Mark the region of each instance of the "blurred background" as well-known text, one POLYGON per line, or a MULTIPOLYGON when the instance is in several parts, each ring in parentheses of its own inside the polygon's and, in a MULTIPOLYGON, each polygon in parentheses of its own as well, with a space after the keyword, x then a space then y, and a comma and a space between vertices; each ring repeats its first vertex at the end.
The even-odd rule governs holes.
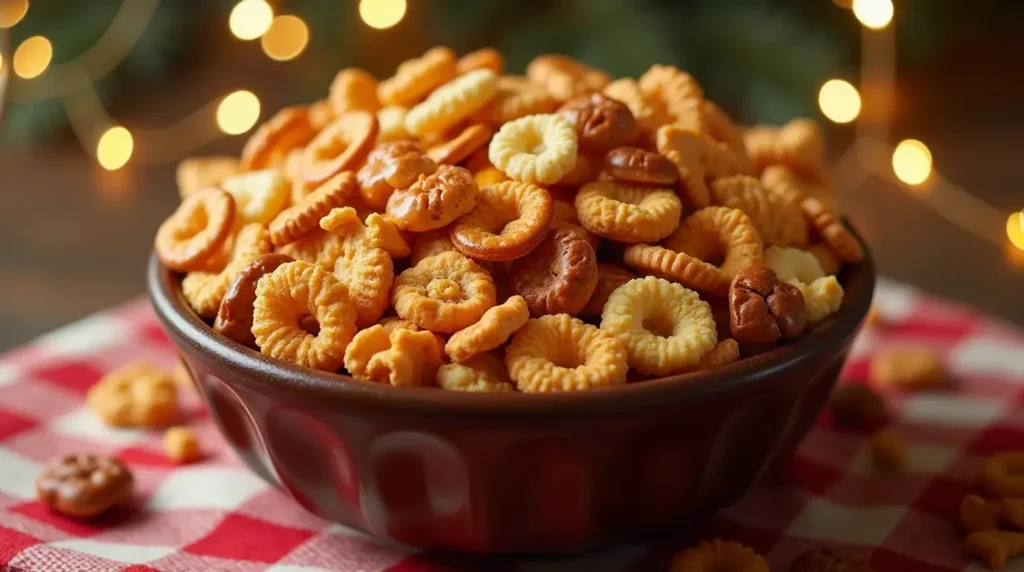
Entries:
POLYGON ((144 266, 156 227, 179 202, 173 173, 178 160, 194 154, 237 153, 254 125, 285 104, 321 99, 337 70, 357 65, 384 79, 402 61, 440 43, 462 52, 491 45, 505 52, 511 73, 520 73, 531 57, 546 52, 567 53, 618 75, 637 77, 652 63, 672 63, 695 74, 709 96, 745 125, 809 115, 826 125, 843 206, 871 246, 882 274, 1024 325, 1024 232, 1019 213, 1024 204, 1019 167, 1024 146, 1024 35, 1020 34, 1024 3, 1014 0, 965 3, 955 0, 193 0, 0 0, 0 78, 7 78, 6 103, 0 125, 0 350, 8 349, 50 329, 144 292, 144 266))

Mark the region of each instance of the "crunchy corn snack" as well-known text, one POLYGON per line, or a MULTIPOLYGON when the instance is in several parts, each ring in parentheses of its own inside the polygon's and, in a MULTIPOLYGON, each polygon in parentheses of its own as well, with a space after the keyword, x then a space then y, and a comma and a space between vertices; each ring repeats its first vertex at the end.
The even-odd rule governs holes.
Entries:
POLYGON ((378 126, 375 114, 367 111, 349 111, 338 116, 312 139, 303 150, 301 169, 302 180, 308 185, 320 185, 344 171, 354 169, 364 160, 377 139, 378 126))
POLYGON ((168 458, 177 463, 188 463, 197 459, 201 456, 198 438, 193 430, 184 426, 170 427, 165 431, 163 439, 163 448, 168 458))
POLYGON ((659 128, 656 134, 657 151, 675 165, 681 186, 681 196, 690 205, 696 208, 708 207, 711 203, 710 193, 705 182, 707 160, 710 151, 707 140, 699 133, 670 123, 659 128))
POLYGON ((797 287, 802 293, 806 303, 807 315, 807 328, 813 327, 838 310, 842 302, 844 291, 834 276, 828 276, 814 280, 808 285, 795 280, 788 281, 797 287))
POLYGON ((256 222, 266 226, 280 211, 284 209, 289 199, 290 188, 287 180, 275 170, 264 170, 244 173, 227 177, 221 183, 221 188, 229 193, 234 199, 238 218, 243 222, 256 222))
MULTIPOLYGON (((486 124, 474 124, 467 127, 453 139, 445 143, 432 147, 427 151, 427 155, 439 164, 447 164, 452 165, 460 163, 476 151, 487 145, 495 131, 486 124)), ((475 180, 478 173, 474 172, 475 180)))
POLYGON ((969 533, 963 545, 966 551, 982 559, 993 570, 998 570, 1005 564, 1007 559, 1019 556, 1024 554, 1024 532, 998 531, 982 531, 969 533))
POLYGON ((375 77, 364 70, 357 68, 346 68, 337 73, 329 88, 328 101, 330 109, 335 116, 340 115, 345 112, 357 110, 375 112, 379 110, 380 103, 377 97, 378 82, 375 77))
POLYGON ((411 137, 405 127, 405 119, 408 109, 400 106, 388 106, 380 108, 376 113, 376 117, 378 122, 378 142, 389 142, 410 139, 411 137))
POLYGON ((344 355, 344 364, 349 373, 358 379, 387 383, 396 386, 420 386, 432 384, 437 370, 441 364, 440 351, 434 337, 430 332, 413 330, 404 328, 395 328, 389 335, 381 325, 374 325, 358 333, 349 345, 344 355))
POLYGON ((573 169, 577 158, 577 136, 572 124, 567 120, 553 113, 527 116, 504 124, 491 141, 489 149, 489 160, 499 169, 512 179, 528 183, 551 184, 573 169))
POLYGON ((317 227, 320 219, 332 209, 343 205, 349 196, 356 192, 358 186, 354 174, 350 171, 345 171, 331 178, 319 186, 315 191, 304 198, 301 203, 292 206, 279 213, 271 222, 269 226, 271 241, 277 246, 282 246, 296 240, 317 227))
POLYGON ((503 55, 496 49, 488 47, 477 50, 466 54, 459 58, 456 65, 457 74, 465 74, 473 70, 482 69, 487 69, 498 75, 504 73, 505 65, 505 61, 503 55))
POLYGON ((658 241, 668 236, 678 227, 682 204, 677 195, 669 189, 655 189, 631 186, 613 182, 598 181, 584 185, 576 195, 575 205, 581 224, 588 230, 600 236, 620 242, 633 243, 658 241))
POLYGON ((497 127, 520 118, 536 114, 544 114, 553 112, 558 106, 558 101, 544 88, 534 84, 510 81, 508 75, 498 78, 498 87, 497 91, 488 104, 472 115, 470 120, 497 127))
POLYGON ((192 193, 206 187, 216 186, 223 180, 239 172, 239 159, 229 156, 203 156, 185 158, 178 165, 176 171, 176 180, 179 191, 179 196, 183 199, 192 193))
POLYGON ((564 314, 558 314, 532 319, 516 333, 506 351, 506 362, 511 378, 522 392, 540 392, 585 390, 626 383, 627 353, 623 344, 612 334, 564 314))
POLYGON ((729 338, 719 342, 707 353, 702 357, 698 365, 698 369, 703 370, 713 370, 736 361, 740 358, 740 350, 738 342, 733 339, 729 338))
POLYGON ((260 223, 250 223, 242 228, 235 239, 231 259, 221 272, 205 272, 197 271, 188 273, 182 281, 181 287, 183 296, 193 309, 201 318, 214 318, 228 289, 235 277, 261 255, 270 252, 272 247, 268 231, 260 223))
POLYGON ((89 389, 86 398, 87 405, 107 425, 121 427, 139 427, 150 428, 164 426, 174 421, 178 415, 177 389, 175 381, 165 372, 146 362, 139 361, 122 366, 108 373, 89 389))
POLYGON ((231 196, 223 191, 211 187, 193 193, 184 199, 175 212, 161 224, 156 234, 154 248, 162 263, 170 269, 181 272, 205 269, 204 263, 224 244, 231 232, 235 218, 235 203, 231 196))
POLYGON ((450 49, 443 47, 436 47, 429 50, 420 57, 407 60, 398 66, 395 75, 379 84, 377 94, 381 104, 388 105, 413 106, 438 87, 456 76, 456 56, 450 49))
POLYGON ((807 225, 800 210, 777 195, 764 189, 758 179, 744 175, 736 175, 715 180, 711 186, 712 195, 715 203, 731 208, 739 209, 749 216, 762 239, 766 245, 795 246, 805 246, 808 241, 807 225))
POLYGON ((402 272, 395 281, 393 296, 393 304, 399 316, 429 330, 442 333, 454 333, 478 321, 486 311, 495 304, 495 288, 491 276, 472 260, 456 252, 445 252, 423 259, 415 266, 402 272))
POLYGON ((450 233, 451 239, 458 250, 477 259, 498 261, 511 260, 525 255, 538 245, 550 227, 553 217, 553 201, 549 192, 533 184, 515 181, 507 181, 483 188, 480 192, 475 208, 454 222, 450 233))
POLYGON ((660 127, 673 121, 664 106, 652 103, 648 97, 641 89, 638 83, 633 78, 620 78, 609 83, 603 88, 602 93, 625 104, 629 109, 641 130, 650 133, 656 132, 660 127))
POLYGON ((835 215, 828 211, 822 203, 816 199, 809 197, 802 200, 801 207, 810 224, 815 228, 822 238, 833 250, 843 262, 852 263, 860 262, 864 256, 864 251, 858 240, 835 215))
POLYGON ((247 171, 265 169, 279 165, 291 151, 303 147, 312 140, 316 133, 310 121, 308 109, 299 106, 283 108, 253 133, 243 147, 239 164, 240 171, 247 171))
POLYGON ((470 116, 484 106, 497 93, 497 75, 489 69, 476 69, 459 76, 438 88, 429 95, 426 100, 409 110, 405 117, 406 130, 413 135, 421 136, 427 133, 445 131, 470 116))
POLYGON ((479 321, 453 334, 446 343, 445 352, 456 362, 463 362, 475 355, 495 349, 503 344, 520 328, 526 323, 530 315, 525 299, 520 296, 513 296, 503 303, 487 310, 479 321))
POLYGON ((526 74, 530 81, 543 85, 556 99, 563 101, 584 93, 598 91, 611 80, 611 76, 604 72, 591 67, 568 56, 553 54, 537 56, 527 65, 526 74))
POLYGON ((451 391, 484 392, 512 392, 516 390, 510 379, 504 361, 492 352, 486 352, 475 355, 467 360, 462 362, 443 365, 438 369, 436 379, 438 385, 443 389, 451 391))
POLYGON ((670 572, 706 572, 715 571, 746 572, 769 572, 769 567, 762 557, 749 548, 735 542, 729 542, 718 539, 704 541, 697 546, 683 551, 675 556, 670 566, 670 572))

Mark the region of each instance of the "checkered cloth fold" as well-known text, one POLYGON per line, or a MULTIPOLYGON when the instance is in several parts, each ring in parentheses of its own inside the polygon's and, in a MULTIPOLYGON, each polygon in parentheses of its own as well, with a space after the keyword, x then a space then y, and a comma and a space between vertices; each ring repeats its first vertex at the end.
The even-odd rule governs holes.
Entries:
MULTIPOLYGON (((162 333, 146 300, 138 300, 55 331, 0 359, 0 570, 108 572, 235 570, 245 571, 436 572, 452 570, 528 571, 628 571, 665 570, 672 553, 700 538, 680 538, 670 546, 626 546, 576 557, 485 560, 418 554, 378 544, 364 535, 313 517, 246 469, 233 456, 194 394, 184 396, 189 424, 197 430, 208 456, 196 464, 176 467, 161 453, 160 433, 105 428, 84 406, 85 391, 105 372, 128 361, 142 358, 170 368, 176 361, 175 351, 162 333), (89 522, 73 521, 51 513, 35 499, 34 480, 48 458, 81 450, 112 454, 129 463, 136 476, 138 505, 89 522)), ((880 572, 983 570, 963 555, 955 523, 958 504, 968 489, 980 458, 993 452, 1024 447, 1024 333, 966 309, 930 298, 905 286, 883 281, 876 296, 887 326, 865 331, 855 344, 843 378, 865 380, 871 354, 882 348, 903 344, 935 348, 943 355, 958 384, 954 391, 889 395, 898 413, 894 427, 912 442, 907 468, 894 475, 873 472, 866 440, 820 422, 786 465, 712 520, 699 535, 739 540, 765 555, 774 570, 784 570, 799 552, 824 544, 844 547, 864 557, 880 572)))

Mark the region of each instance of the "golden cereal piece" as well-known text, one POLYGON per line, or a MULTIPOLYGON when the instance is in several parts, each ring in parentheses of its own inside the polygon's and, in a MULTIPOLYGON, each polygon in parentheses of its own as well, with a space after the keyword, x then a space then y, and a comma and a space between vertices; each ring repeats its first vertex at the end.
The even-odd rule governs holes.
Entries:
POLYGON ((747 155, 742 133, 735 125, 727 113, 710 100, 704 100, 701 104, 700 112, 706 132, 712 139, 725 145, 736 164, 734 168, 738 171, 744 173, 752 172, 750 160, 747 155))
POLYGON ((905 464, 908 454, 908 444, 903 436, 890 429, 884 429, 874 433, 871 437, 871 449, 873 462, 875 466, 885 471, 897 471, 905 464))
POLYGON ((466 54, 459 58, 456 64, 456 69, 458 74, 465 74, 471 71, 481 69, 487 69, 498 75, 504 74, 505 64, 504 56, 497 50, 491 47, 487 47, 466 54))
POLYGON ((228 177, 221 182, 221 188, 232 196, 235 202, 237 218, 244 223, 254 222, 266 226, 285 208, 289 200, 290 188, 288 181, 275 170, 261 170, 248 172, 228 177))
POLYGON ((565 101, 581 94, 600 91, 613 78, 608 74, 570 57, 556 54, 547 54, 535 57, 527 66, 526 75, 529 81, 542 85, 558 100, 565 101))
POLYGON ((605 86, 601 93, 621 102, 627 106, 634 117, 641 131, 654 134, 661 126, 672 122, 672 118, 663 107, 654 105, 643 92, 635 79, 631 78, 621 78, 613 81, 605 86))
POLYGON ((397 105, 409 107, 416 104, 438 87, 457 76, 457 58, 453 51, 445 47, 433 47, 420 57, 407 60, 399 65, 394 76, 379 83, 377 94, 379 101, 385 105, 397 105))
POLYGON ((510 379, 505 365, 501 358, 490 352, 475 355, 464 362, 443 365, 438 369, 436 377, 437 384, 444 390, 474 392, 499 392, 503 393, 512 392, 516 390, 510 379))
POLYGON ((932 349, 921 347, 898 347, 882 351, 872 357, 870 371, 871 380, 876 384, 909 390, 936 389, 947 387, 949 382, 946 370, 939 355, 932 349))
POLYGON ((376 114, 378 124, 378 142, 388 142, 411 139, 412 137, 405 128, 405 119, 408 109, 400 106, 389 106, 380 108, 376 114))
POLYGON ((294 259, 317 264, 332 271, 336 261, 343 253, 343 239, 338 236, 316 228, 294 241, 279 247, 275 250, 294 259))
POLYGON ((279 266, 274 272, 262 276, 257 284, 252 331, 261 352, 271 357, 314 369, 334 371, 342 365, 346 347, 356 331, 355 311, 348 298, 347 289, 331 274, 321 267, 302 261, 296 261, 279 266), (300 321, 310 314, 319 325, 319 333, 314 336, 301 327, 300 321))
POLYGON ((434 336, 429 332, 396 327, 389 333, 380 325, 374 325, 358 333, 353 339, 345 353, 344 366, 354 378, 400 386, 422 386, 432 384, 441 362, 440 350, 434 336))
POLYGON ((493 71, 486 69, 477 69, 459 76, 439 87, 429 95, 425 101, 411 108, 405 117, 405 127, 408 132, 417 136, 445 131, 467 118, 487 104, 497 91, 497 76, 493 71))
POLYGON ((207 260, 219 250, 230 235, 235 219, 235 203, 231 196, 223 191, 210 187, 193 193, 184 199, 173 214, 162 223, 156 233, 154 247, 159 259, 167 268, 180 272, 205 269, 207 260))
POLYGON ((164 433, 163 440, 163 448, 167 457, 173 461, 180 464, 188 463, 197 459, 201 456, 198 437, 192 429, 184 426, 169 427, 164 433))
POLYGON ((764 250, 764 264, 774 271, 779 280, 785 282, 796 281, 806 284, 811 284, 816 280, 826 276, 817 258, 810 252, 796 248, 772 246, 764 250))
MULTIPOLYGON (((485 148, 495 131, 489 126, 484 124, 474 124, 468 126, 452 140, 430 148, 427 152, 427 156, 439 164, 446 164, 453 165, 462 162, 479 149, 485 148)), ((476 178, 476 172, 473 177, 476 178)))
POLYGON ((524 85, 517 82, 509 82, 507 76, 499 78, 497 91, 488 104, 482 108, 471 117, 473 121, 487 124, 493 127, 499 127, 504 124, 529 115, 552 113, 558 106, 558 101, 542 87, 528 83, 524 85))
POLYGON ((349 301, 355 309, 357 326, 366 327, 376 322, 384 313, 390 303, 390 292, 394 279, 393 261, 387 251, 383 249, 378 236, 371 234, 352 207, 335 208, 320 220, 321 228, 343 238, 340 256, 335 261, 333 269, 335 277, 347 288, 349 301))
POLYGON ((757 178, 741 175, 735 175, 715 180, 711 185, 711 192, 715 204, 741 210, 750 218, 765 244, 785 246, 805 246, 808 241, 808 233, 807 224, 800 209, 779 196, 764 189, 757 178))
POLYGON ((205 187, 216 186, 224 179, 239 172, 239 160, 231 156, 201 156, 184 158, 178 165, 176 169, 176 180, 179 192, 179 196, 183 199, 192 193, 205 187))
POLYGON ((506 351, 506 362, 510 376, 521 392, 536 392, 579 391, 624 384, 628 368, 626 347, 614 335, 566 314, 556 314, 529 320, 514 336, 506 351))
POLYGON ((706 354, 701 359, 698 365, 698 369, 704 371, 713 370, 736 361, 740 358, 740 350, 738 342, 734 339, 729 338, 719 342, 706 354))
POLYGON ((410 255, 411 248, 406 238, 396 224, 388 216, 377 213, 372 213, 366 217, 365 222, 367 237, 377 246, 385 251, 393 258, 404 258, 410 255))
POLYGON ((795 280, 788 281, 798 288, 804 297, 807 317, 806 324, 807 329, 813 327, 838 310, 843 302, 844 291, 834 276, 826 276, 815 280, 808 285, 795 280))
POLYGON ((672 190, 627 185, 615 182, 598 181, 584 185, 576 195, 575 206, 580 222, 587 230, 606 238, 624 243, 656 242, 668 236, 678 227, 683 204, 672 190))
POLYGON ((420 233, 414 233, 412 236, 411 253, 407 262, 412 266, 414 266, 424 259, 431 256, 445 252, 458 252, 449 235, 449 227, 438 229, 420 233))
POLYGON ((1007 559, 1024 555, 1024 532, 994 531, 982 531, 970 533, 964 541, 964 550, 984 560, 990 569, 998 570, 1006 563, 1007 559))
POLYGON ((377 95, 378 81, 371 74, 359 68, 346 68, 338 72, 329 87, 328 100, 331 111, 336 116, 349 111, 357 110, 375 112, 379 110, 380 104, 377 95))
POLYGON ((659 128, 656 133, 656 147, 658 152, 674 164, 679 174, 682 198, 689 204, 697 208, 702 208, 711 205, 710 193, 705 182, 707 160, 710 151, 707 140, 699 133, 674 124, 669 124, 659 128))
POLYGON ((723 296, 728 293, 730 278, 718 268, 684 252, 678 252, 661 246, 634 244, 627 247, 624 252, 623 259, 626 264, 642 273, 653 274, 714 295, 723 296))
POLYGON ((382 326, 378 324, 359 331, 355 335, 347 346, 344 353, 344 366, 350 375, 358 379, 370 379, 367 373, 367 367, 371 358, 379 352, 388 351, 391 347, 390 334, 400 328, 393 328, 390 333, 382 326))
POLYGON ((728 542, 717 538, 713 540, 701 542, 698 546, 681 551, 673 558, 668 572, 771 572, 763 557, 747 547, 735 542, 728 542))
POLYGON ((338 116, 314 137, 303 150, 301 169, 301 178, 308 185, 320 185, 345 171, 355 169, 367 156, 377 139, 378 126, 375 114, 367 111, 349 111, 338 116))
POLYGON ((403 230, 422 232, 444 227, 474 209, 479 190, 470 172, 462 167, 440 165, 434 173, 422 176, 408 188, 396 190, 387 201, 387 215, 403 230))
POLYGON ((329 179, 308 195, 301 202, 286 209, 277 215, 270 223, 269 229, 272 242, 278 247, 296 240, 317 227, 320 219, 332 209, 343 205, 350 196, 357 192, 358 187, 354 173, 345 171, 329 179))
POLYGON ((635 273, 616 265, 600 262, 596 265, 598 269, 598 279, 596 289, 578 315, 586 317, 600 317, 609 297, 614 290, 632 280, 639 277, 635 273))
POLYGON ((557 114, 538 114, 520 118, 505 124, 492 139, 489 148, 489 159, 499 169, 514 180, 539 184, 553 184, 574 168, 577 158, 577 136, 572 123, 557 114))
POLYGON ((445 252, 423 259, 413 267, 402 272, 396 279, 392 298, 397 315, 433 332, 450 333, 456 332, 478 321, 488 309, 494 306, 496 295, 494 283, 490 275, 472 260, 456 252, 445 252))
POLYGON ((801 208, 808 221, 817 231, 821 237, 833 250, 843 262, 852 263, 860 262, 864 256, 864 251, 859 241, 846 227, 841 220, 828 210, 822 202, 812 197, 807 197, 801 203, 801 208))
POLYGON ((1016 497, 1024 497, 1024 451, 1008 451, 992 455, 984 459, 978 472, 976 479, 977 488, 984 494, 997 498, 1016 497))
POLYGON ((446 353, 456 362, 463 362, 475 355, 495 349, 503 344, 520 328, 526 323, 530 315, 525 299, 517 295, 511 297, 502 304, 492 307, 485 312, 479 321, 453 334, 445 346, 446 353))
POLYGON ((165 372, 148 362, 138 361, 120 367, 108 373, 89 389, 86 398, 87 405, 105 424, 118 427, 132 427, 151 428, 164 426, 174 421, 178 415, 177 389, 175 381, 165 372))
POLYGON ((203 318, 214 318, 232 281, 260 255, 271 252, 272 248, 268 231, 260 223, 250 223, 243 227, 235 239, 230 260, 221 272, 207 272, 195 271, 187 274, 181 282, 182 295, 196 313, 203 318))
POLYGON ((300 106, 282 108, 270 119, 259 127, 248 139, 242 149, 239 165, 241 171, 259 170, 274 167, 281 163, 290 152, 304 146, 312 140, 316 134, 310 120, 308 109, 300 106))
POLYGON ((601 328, 619 338, 627 348, 629 366, 644 374, 663 376, 693 368, 699 364, 702 357, 714 348, 717 342, 717 333, 710 306, 699 298, 697 293, 680 285, 655 277, 633 279, 611 293, 602 313, 601 328))
POLYGON ((532 250, 542 241, 550 227, 553 219, 553 201, 549 192, 533 184, 515 181, 507 181, 486 187, 481 190, 474 209, 460 218, 452 225, 450 234, 452 242, 458 250, 476 259, 492 261, 511 260, 525 255, 532 250))
POLYGON ((769 166, 777 163, 776 144, 779 133, 779 128, 771 125, 757 125, 745 129, 742 134, 745 151, 751 163, 752 172, 760 174, 769 166))
POLYGON ((651 104, 661 109, 671 117, 675 123, 701 134, 705 133, 702 121, 701 105, 704 99, 702 87, 691 75, 673 66, 654 64, 638 80, 639 89, 644 93, 651 104))

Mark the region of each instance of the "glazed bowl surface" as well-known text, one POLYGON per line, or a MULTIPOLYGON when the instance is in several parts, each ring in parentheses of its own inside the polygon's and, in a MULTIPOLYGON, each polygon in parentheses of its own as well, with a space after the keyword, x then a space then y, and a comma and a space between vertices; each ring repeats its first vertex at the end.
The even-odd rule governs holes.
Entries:
POLYGON ((839 277, 846 293, 842 308, 797 341, 710 372, 686 374, 599 390, 569 394, 496 394, 451 392, 427 388, 400 388, 359 381, 344 375, 316 372, 273 360, 217 334, 190 310, 180 293, 180 278, 152 257, 148 266, 148 287, 157 315, 185 363, 224 437, 253 471, 290 494, 304 508, 324 518, 399 544, 481 553, 580 551, 689 526, 713 511, 731 503, 777 462, 787 457, 809 429, 827 399, 871 303, 875 274, 870 254, 861 264, 845 268, 839 277))

